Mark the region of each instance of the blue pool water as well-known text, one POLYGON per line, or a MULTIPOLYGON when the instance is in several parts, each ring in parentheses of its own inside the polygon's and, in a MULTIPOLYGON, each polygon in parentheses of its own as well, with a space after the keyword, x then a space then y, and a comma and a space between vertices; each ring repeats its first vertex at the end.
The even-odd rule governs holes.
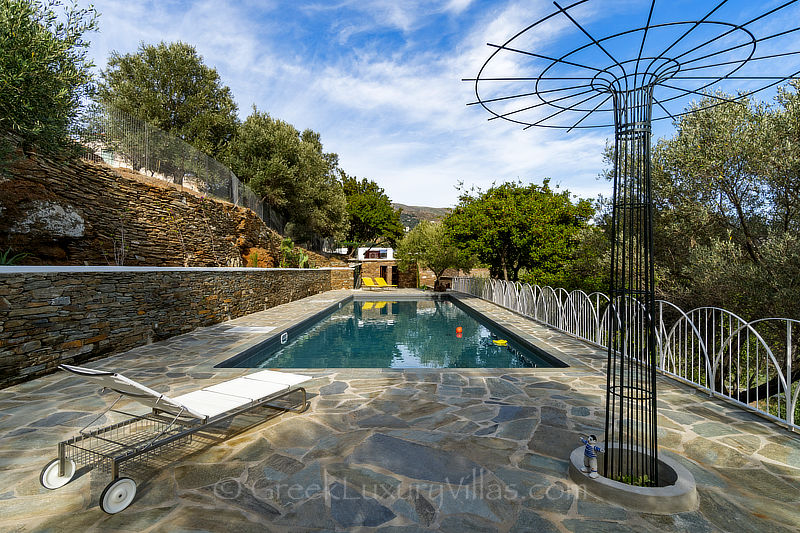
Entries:
POLYGON ((468 368, 552 367, 559 363, 545 354, 537 355, 531 345, 525 347, 511 338, 500 329, 485 321, 481 323, 477 317, 446 299, 428 299, 412 301, 351 301, 282 344, 276 338, 235 358, 230 366, 253 368, 468 368), (460 337, 457 332, 458 327, 462 328, 460 337))

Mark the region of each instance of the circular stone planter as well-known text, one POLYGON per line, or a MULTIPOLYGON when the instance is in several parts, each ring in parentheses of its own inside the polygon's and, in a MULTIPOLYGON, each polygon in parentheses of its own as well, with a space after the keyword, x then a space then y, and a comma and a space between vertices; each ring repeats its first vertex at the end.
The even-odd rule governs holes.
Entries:
MULTIPOLYGON (((665 486, 653 487, 639 487, 616 481, 602 476, 593 479, 581 471, 583 465, 584 447, 582 446, 573 451, 570 456, 569 472, 571 479, 594 495, 632 510, 658 514, 668 514, 696 510, 698 506, 698 501, 694 477, 687 469, 677 462, 661 454, 658 461, 659 480, 665 486)), ((598 464, 602 473, 602 454, 598 454, 598 464)))

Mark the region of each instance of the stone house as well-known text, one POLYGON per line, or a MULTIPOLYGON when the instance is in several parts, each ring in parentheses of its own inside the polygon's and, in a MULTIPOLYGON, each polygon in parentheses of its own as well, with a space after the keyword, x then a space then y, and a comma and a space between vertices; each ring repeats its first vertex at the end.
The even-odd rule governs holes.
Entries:
POLYGON ((348 260, 350 264, 361 264, 361 275, 364 277, 382 277, 390 284, 397 285, 404 288, 415 288, 417 284, 416 276, 412 269, 408 272, 401 272, 394 257, 394 250, 390 247, 358 247, 356 258, 348 260))
MULTIPOLYGON (((415 288, 419 286, 425 286, 432 289, 434 287, 435 277, 434 273, 428 269, 410 269, 406 272, 399 270, 394 255, 394 250, 389 247, 378 247, 370 248, 358 248, 356 258, 349 260, 350 265, 361 263, 361 277, 383 277, 389 284, 396 285, 401 288, 415 288)), ((455 269, 447 269, 441 279, 443 285, 449 288, 452 282, 452 277, 465 274, 455 269)), ((473 273, 477 272, 477 275, 488 275, 488 269, 473 269, 473 273)))

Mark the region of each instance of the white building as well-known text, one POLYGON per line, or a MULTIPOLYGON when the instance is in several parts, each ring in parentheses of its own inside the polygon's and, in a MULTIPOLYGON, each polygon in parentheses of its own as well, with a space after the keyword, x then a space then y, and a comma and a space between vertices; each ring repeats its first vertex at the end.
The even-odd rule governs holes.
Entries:
POLYGON ((374 247, 370 248, 366 247, 359 247, 357 251, 357 260, 368 260, 372 259, 379 260, 394 260, 394 253, 393 248, 387 247, 374 247))

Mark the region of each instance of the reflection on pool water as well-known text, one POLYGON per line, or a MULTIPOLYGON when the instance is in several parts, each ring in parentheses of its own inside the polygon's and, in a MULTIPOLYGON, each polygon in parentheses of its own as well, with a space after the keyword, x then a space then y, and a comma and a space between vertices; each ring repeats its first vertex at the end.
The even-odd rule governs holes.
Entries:
POLYGON ((550 367, 554 365, 513 340, 499 329, 488 323, 483 324, 469 313, 449 300, 435 299, 411 301, 351 301, 285 344, 267 343, 264 348, 235 363, 236 367, 303 368, 491 368, 550 367))

